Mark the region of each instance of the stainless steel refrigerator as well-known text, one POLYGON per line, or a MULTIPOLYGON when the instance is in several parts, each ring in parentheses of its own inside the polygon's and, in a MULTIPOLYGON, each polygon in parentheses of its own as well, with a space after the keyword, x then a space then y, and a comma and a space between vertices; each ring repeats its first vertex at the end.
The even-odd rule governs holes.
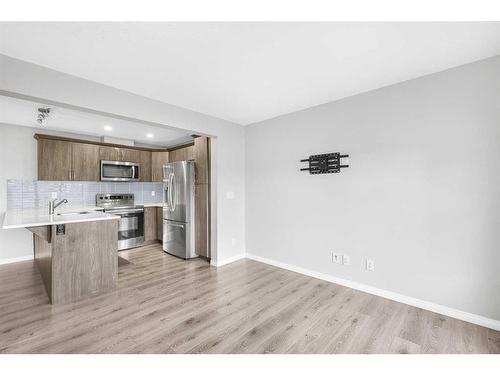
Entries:
POLYGON ((195 250, 195 227, 194 214, 195 210, 194 197, 195 190, 194 181, 194 161, 180 161, 167 164, 163 166, 163 185, 164 195, 163 222, 163 250, 170 254, 186 259, 197 257, 195 250))

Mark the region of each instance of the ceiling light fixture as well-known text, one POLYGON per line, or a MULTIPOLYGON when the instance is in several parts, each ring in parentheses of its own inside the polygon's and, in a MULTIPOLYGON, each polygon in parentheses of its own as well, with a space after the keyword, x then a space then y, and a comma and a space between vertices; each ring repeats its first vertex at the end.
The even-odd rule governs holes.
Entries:
POLYGON ((105 131, 109 131, 109 132, 113 130, 113 128, 111 126, 107 125, 103 127, 105 128, 104 129, 105 131))
POLYGON ((44 126, 45 125, 47 120, 50 116, 51 108, 38 108, 37 122, 42 126, 44 126))
POLYGON ((146 135, 148 138, 152 138, 155 136, 151 133, 147 133, 146 135))

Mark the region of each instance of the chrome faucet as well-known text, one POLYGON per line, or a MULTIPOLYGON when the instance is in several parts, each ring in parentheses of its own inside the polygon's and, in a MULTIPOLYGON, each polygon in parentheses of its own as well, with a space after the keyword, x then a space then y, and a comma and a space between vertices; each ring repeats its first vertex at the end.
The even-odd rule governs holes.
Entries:
POLYGON ((56 203, 56 199, 54 199, 49 201, 49 215, 53 215, 55 211, 56 208, 60 205, 64 203, 68 203, 67 199, 63 199, 56 203))

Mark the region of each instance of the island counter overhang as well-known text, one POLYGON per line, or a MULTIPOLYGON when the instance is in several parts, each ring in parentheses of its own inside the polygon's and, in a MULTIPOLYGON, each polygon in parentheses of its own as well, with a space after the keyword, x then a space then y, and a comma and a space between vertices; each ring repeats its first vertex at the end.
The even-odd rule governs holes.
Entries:
POLYGON ((62 216, 50 215, 38 211, 28 212, 7 211, 3 225, 3 229, 18 228, 25 228, 33 233, 34 260, 39 270, 51 303, 56 304, 62 304, 79 300, 91 296, 111 291, 116 287, 118 270, 118 254, 117 249, 119 217, 97 211, 90 213, 83 218, 76 215, 66 215, 62 216))

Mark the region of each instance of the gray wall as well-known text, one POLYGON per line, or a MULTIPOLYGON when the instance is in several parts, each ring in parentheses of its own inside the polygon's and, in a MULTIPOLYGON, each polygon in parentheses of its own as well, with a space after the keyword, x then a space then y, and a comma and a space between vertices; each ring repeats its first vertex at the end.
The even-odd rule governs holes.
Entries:
POLYGON ((500 318, 500 58, 496 57, 248 126, 246 130, 246 222, 247 252, 260 256, 495 319, 500 318), (313 154, 336 151, 351 154, 350 167, 339 174, 313 176, 298 170, 302 165, 299 160, 313 154), (330 251, 351 255, 351 266, 333 264, 330 259, 330 251), (375 259, 375 272, 364 271, 365 258, 375 259))

